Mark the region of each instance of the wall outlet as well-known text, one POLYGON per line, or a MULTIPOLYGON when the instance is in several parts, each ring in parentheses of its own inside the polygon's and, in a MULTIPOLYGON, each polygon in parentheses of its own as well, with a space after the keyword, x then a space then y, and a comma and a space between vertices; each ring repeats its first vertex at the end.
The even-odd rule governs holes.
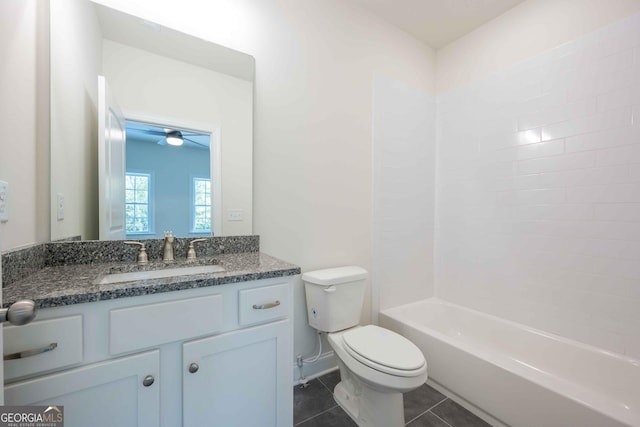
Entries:
POLYGON ((9 184, 4 181, 0 181, 0 222, 7 222, 9 219, 9 184))
POLYGON ((57 193, 57 220, 64 220, 64 212, 65 202, 64 195, 61 193, 57 193))
POLYGON ((230 209, 228 210, 227 211, 227 220, 230 221, 243 221, 243 210, 239 209, 230 209))

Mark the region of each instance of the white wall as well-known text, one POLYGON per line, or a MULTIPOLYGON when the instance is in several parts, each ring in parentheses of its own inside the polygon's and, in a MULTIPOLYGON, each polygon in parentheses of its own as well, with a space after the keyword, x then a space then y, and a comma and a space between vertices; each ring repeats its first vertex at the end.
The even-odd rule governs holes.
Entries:
MULTIPOLYGON (((403 33, 339 1, 319 1, 303 2, 289 1, 269 6, 279 17, 258 27, 266 36, 259 50, 255 50, 257 94, 255 157, 255 232, 261 235, 262 250, 298 264, 305 271, 334 266, 356 264, 372 271, 371 209, 372 203, 372 82, 374 73, 381 73, 404 82, 426 93, 433 93, 433 52, 403 33)), ((307 325, 303 290, 300 286, 295 293, 296 321, 294 340, 296 353, 311 354, 314 344, 313 333, 307 325)), ((367 294, 363 316, 365 323, 370 320, 369 299, 367 294)))
POLYGON ((222 235, 252 235, 252 207, 253 97, 253 86, 250 82, 176 60, 110 41, 103 40, 103 72, 126 117, 166 118, 168 122, 158 123, 177 126, 182 123, 194 123, 197 130, 219 129, 221 156, 222 190, 222 235), (227 209, 239 209, 243 211, 243 221, 226 221, 227 209), (198 129, 198 124, 206 125, 206 129, 198 129))
POLYGON ((434 244, 436 101, 434 97, 416 90, 396 80, 377 75, 374 79, 373 160, 373 233, 372 253, 373 320, 377 319, 377 308, 383 309, 434 296, 434 244))
MULTIPOLYGON (((474 49, 468 61, 443 64, 438 73, 458 75, 468 83, 439 97, 438 179, 437 295, 446 299, 623 354, 640 357, 639 313, 640 292, 640 134, 640 14, 610 25, 539 55, 525 42, 549 30, 544 25, 532 32, 540 22, 559 23, 556 7, 526 16, 503 17, 478 32, 507 42, 512 51, 499 53, 502 60, 525 56, 527 60, 482 77, 488 71, 483 60, 473 59, 494 55, 497 42, 477 45, 466 38, 447 48, 450 52, 474 49), (530 30, 521 32, 511 29, 516 27, 530 30)), ((573 20, 586 21, 600 10, 595 7, 573 9, 573 20)), ((527 12, 539 6, 527 2, 521 8, 527 12)), ((603 12, 602 22, 610 17, 603 12)))
POLYGON ((48 2, 40 1, 7 0, 0 2, 0 54, 3 59, 0 69, 0 91, 2 98, 0 105, 0 132, 7 137, 0 139, 0 180, 9 182, 9 205, 10 218, 7 223, 0 223, 3 238, 1 251, 47 240, 49 235, 48 214, 48 166, 49 162, 48 149, 48 73, 48 2))
POLYGON ((98 199, 97 103, 97 77, 100 73, 102 60, 100 27, 91 3, 75 0, 56 0, 51 2, 51 79, 51 177, 51 200, 55 201, 58 193, 63 194, 65 202, 65 220, 57 220, 57 209, 51 209, 50 216, 52 241, 79 235, 86 239, 98 239, 98 199))
MULTIPOLYGON (((261 235, 261 244, 264 251, 301 265, 303 271, 334 266, 356 264, 372 271, 371 209, 372 203, 372 82, 374 73, 380 73, 404 82, 425 93, 433 93, 433 52, 405 34, 339 1, 287 2, 269 4, 275 19, 262 22, 258 29, 266 35, 255 52, 257 71, 255 165, 255 232, 261 235)), ((304 309, 304 294, 301 287, 296 289, 295 302, 296 306, 295 351, 309 355, 313 350, 313 333, 306 324, 304 309)), ((370 321, 368 294, 362 320, 370 321)))

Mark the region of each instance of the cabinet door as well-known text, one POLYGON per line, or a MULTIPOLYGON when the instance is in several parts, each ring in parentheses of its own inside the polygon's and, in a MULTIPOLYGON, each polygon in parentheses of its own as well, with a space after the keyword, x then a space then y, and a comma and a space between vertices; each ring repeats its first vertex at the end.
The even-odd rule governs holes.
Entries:
POLYGON ((64 427, 157 427, 159 423, 159 351, 151 351, 141 354, 99 363, 15 383, 5 387, 5 405, 64 405, 64 427), (154 377, 153 385, 143 386, 143 381, 148 374, 154 377))
POLYGON ((183 427, 199 427, 203 426, 222 427, 290 427, 292 423, 293 388, 290 361, 292 353, 291 328, 289 319, 236 331, 183 344, 183 362, 184 366, 183 387, 183 427), (190 372, 189 368, 193 365, 198 371, 190 372))

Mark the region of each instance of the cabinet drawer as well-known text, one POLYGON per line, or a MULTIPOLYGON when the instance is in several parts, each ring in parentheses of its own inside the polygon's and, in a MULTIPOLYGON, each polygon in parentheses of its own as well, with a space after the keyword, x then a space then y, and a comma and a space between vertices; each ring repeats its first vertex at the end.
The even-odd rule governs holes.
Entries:
POLYGON ((192 298, 111 310, 110 315, 110 339, 109 346, 111 355, 150 347, 171 342, 214 333, 222 329, 223 317, 222 295, 213 295, 202 297, 192 298))
POLYGON ((82 362, 83 358, 82 339, 82 315, 38 321, 22 326, 4 326, 4 356, 13 360, 5 360, 4 365, 5 379, 10 380, 14 378, 30 375, 63 367, 82 362))
POLYGON ((247 325, 266 322, 276 319, 287 317, 289 313, 289 287, 287 283, 250 289, 239 290, 239 321, 240 325, 247 325))

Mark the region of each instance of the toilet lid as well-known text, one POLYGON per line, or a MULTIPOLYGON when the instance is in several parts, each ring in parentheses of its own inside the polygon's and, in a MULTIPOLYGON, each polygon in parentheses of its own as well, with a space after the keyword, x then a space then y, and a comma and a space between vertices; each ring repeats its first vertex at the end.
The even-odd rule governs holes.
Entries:
POLYGON ((345 349, 355 358, 369 367, 394 375, 407 376, 413 376, 417 370, 422 370, 426 362, 422 353, 418 347, 406 338, 392 331, 373 325, 369 325, 345 332, 342 337, 345 344, 345 349))

